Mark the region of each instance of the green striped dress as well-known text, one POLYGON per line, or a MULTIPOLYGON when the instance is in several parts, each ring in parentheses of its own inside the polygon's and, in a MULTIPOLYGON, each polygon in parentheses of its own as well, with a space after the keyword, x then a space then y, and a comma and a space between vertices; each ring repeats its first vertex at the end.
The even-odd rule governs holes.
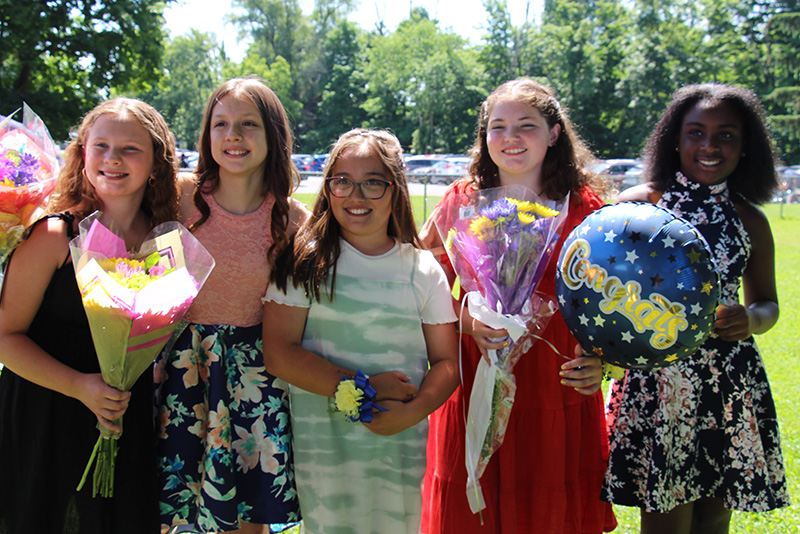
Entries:
MULTIPOLYGON (((296 481, 305 533, 366 534, 419 533, 421 506, 420 486, 426 465, 425 452, 428 428, 426 421, 393 436, 375 435, 361 424, 347 421, 343 414, 334 410, 331 398, 313 394, 293 386, 289 389, 296 481)), ((397 245, 387 253, 379 256, 365 256, 342 240, 342 253, 338 262, 334 300, 311 301, 299 290, 290 291, 287 297, 271 286, 265 298, 284 304, 309 308, 302 344, 307 350, 348 369, 360 369, 369 375, 390 371, 400 371, 408 375, 416 386, 420 385, 429 366, 421 323, 437 324, 455 321, 446 277, 430 252, 418 250, 409 245, 397 245)))

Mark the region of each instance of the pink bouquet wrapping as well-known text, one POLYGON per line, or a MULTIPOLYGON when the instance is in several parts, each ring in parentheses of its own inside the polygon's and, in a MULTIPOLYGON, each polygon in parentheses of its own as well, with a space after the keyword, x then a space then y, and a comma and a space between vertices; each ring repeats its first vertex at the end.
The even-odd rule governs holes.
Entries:
MULTIPOLYGON (((104 381, 120 391, 127 391, 150 365, 172 335, 213 268, 214 260, 196 238, 178 222, 166 222, 153 230, 135 255, 128 254, 123 239, 101 223, 102 213, 96 212, 80 222, 80 235, 71 241, 70 246, 76 277, 104 381)), ((119 433, 115 434, 98 424, 100 433, 78 488, 82 487, 94 462, 93 496, 113 497, 114 467, 119 433)), ((122 428, 122 419, 115 421, 122 428)))
MULTIPOLYGON (((43 122, 28 106, 24 104, 23 113, 23 124, 13 120, 9 117, 0 117, 0 263, 4 263, 8 256, 20 241, 23 232, 34 219, 39 209, 44 207, 47 198, 53 190, 60 167, 57 148, 43 122)), ((0 282, 4 275, 0 271, 0 282)))
POLYGON ((433 218, 457 276, 455 291, 464 287, 471 316, 492 327, 506 329, 509 334, 509 346, 497 351, 489 351, 488 357, 479 361, 470 398, 466 426, 466 464, 468 476, 467 495, 473 514, 486 507, 479 481, 491 456, 502 444, 516 393, 516 382, 513 372, 514 365, 540 336, 557 308, 552 296, 544 295, 536 291, 558 240, 560 230, 567 213, 569 196, 555 205, 547 206, 530 190, 522 186, 506 186, 472 192, 447 205, 440 205, 433 218))

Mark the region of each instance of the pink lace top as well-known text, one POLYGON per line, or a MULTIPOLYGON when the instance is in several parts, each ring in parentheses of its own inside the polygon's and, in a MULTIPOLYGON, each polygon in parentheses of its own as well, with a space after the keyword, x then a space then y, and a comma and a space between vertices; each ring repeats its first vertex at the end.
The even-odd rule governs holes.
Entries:
MULTIPOLYGON (((262 297, 266 290, 269 274, 267 252, 273 241, 270 229, 271 215, 275 197, 269 194, 257 209, 249 214, 239 215, 228 212, 217 203, 212 195, 203 195, 210 209, 210 217, 193 233, 215 259, 215 267, 188 311, 185 319, 196 324, 222 324, 246 327, 256 325, 262 321, 262 297)), ((188 226, 200 218, 200 212, 195 210, 184 223, 188 226)))

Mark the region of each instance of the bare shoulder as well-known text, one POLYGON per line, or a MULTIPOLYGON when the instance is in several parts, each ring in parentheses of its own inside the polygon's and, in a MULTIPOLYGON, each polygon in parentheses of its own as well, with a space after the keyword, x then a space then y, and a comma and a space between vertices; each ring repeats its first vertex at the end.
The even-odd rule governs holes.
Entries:
POLYGON ((49 276, 65 261, 69 252, 69 246, 70 238, 68 232, 68 222, 60 218, 51 217, 42 221, 34 227, 30 235, 15 250, 12 262, 15 270, 22 276, 26 278, 40 273, 49 280, 49 276))
POLYGON ((35 226, 30 235, 19 247, 25 246, 38 249, 44 252, 50 250, 55 254, 68 250, 70 238, 68 225, 72 223, 59 217, 49 217, 35 226))
POLYGON ((288 200, 289 201, 290 213, 294 216, 302 217, 304 219, 310 216, 310 212, 305 204, 296 199, 290 196, 288 200))
POLYGON ((189 216, 195 209, 193 198, 194 192, 196 191, 198 176, 192 173, 178 173, 178 184, 180 196, 180 207, 181 213, 180 215, 181 221, 185 222, 189 216))
POLYGON ((70 239, 67 232, 67 222, 57 218, 49 218, 38 223, 33 229, 31 235, 18 246, 9 262, 4 281, 3 297, 0 303, 0 336, 8 334, 23 334, 27 332, 40 306, 53 275, 68 258, 70 239))
POLYGON ((292 234, 309 219, 311 214, 306 205, 294 198, 289 197, 289 214, 290 230, 292 234))
POLYGON ((645 183, 634 186, 623 191, 615 198, 615 203, 624 202, 645 202, 656 203, 660 198, 662 193, 654 188, 652 183, 645 183))
POLYGON ((736 210, 749 236, 752 243, 756 244, 766 239, 772 240, 772 235, 768 219, 765 213, 757 206, 749 202, 740 200, 734 202, 736 210))

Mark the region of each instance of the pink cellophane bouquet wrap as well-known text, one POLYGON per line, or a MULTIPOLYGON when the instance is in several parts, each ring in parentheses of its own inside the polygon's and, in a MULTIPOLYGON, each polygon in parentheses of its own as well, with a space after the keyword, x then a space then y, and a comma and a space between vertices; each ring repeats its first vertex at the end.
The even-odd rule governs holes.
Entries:
MULTIPOLYGON (((58 150, 42 120, 27 106, 27 105, 23 105, 23 123, 12 120, 10 117, 0 117, 0 263, 4 263, 8 256, 20 241, 23 232, 45 205, 47 198, 53 190, 60 167, 58 150)), ((0 283, 3 275, 0 270, 0 283)))
MULTIPOLYGON (((88 319, 104 382, 121 391, 127 391, 150 365, 168 341, 214 267, 214 259, 193 235, 177 221, 163 223, 151 231, 138 252, 129 255, 122 237, 102 223, 102 212, 96 212, 80 222, 80 235, 71 241, 70 246, 77 282, 88 319)), ((91 466, 95 463, 93 479, 93 496, 113 497, 114 466, 119 435, 98 424, 100 434, 78 488, 83 486, 91 466)), ((122 428, 122 419, 114 421, 122 428)))
POLYGON ((491 456, 502 444, 516 392, 516 384, 513 368, 517 361, 537 341, 557 308, 553 296, 540 294, 537 289, 558 240, 569 205, 569 196, 559 203, 544 203, 529 189, 523 186, 505 186, 468 192, 449 204, 439 204, 433 219, 457 276, 455 291, 464 288, 470 315, 492 328, 505 329, 509 332, 508 347, 491 352, 479 361, 470 398, 466 424, 466 464, 468 479, 466 491, 472 512, 477 513, 486 507, 479 481, 491 456))

